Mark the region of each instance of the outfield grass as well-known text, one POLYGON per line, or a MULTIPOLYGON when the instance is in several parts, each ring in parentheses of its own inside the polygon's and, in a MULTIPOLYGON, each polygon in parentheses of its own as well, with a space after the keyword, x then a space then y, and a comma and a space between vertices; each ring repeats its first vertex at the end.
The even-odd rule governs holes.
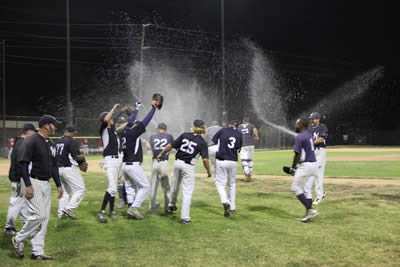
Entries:
MULTIPOLYGON (((250 183, 246 183, 239 180, 237 184, 237 214, 229 218, 223 217, 223 210, 212 178, 197 177, 191 212, 193 225, 179 225, 179 212, 169 216, 153 216, 148 210, 148 200, 145 201, 141 209, 146 218, 142 221, 128 220, 126 216, 126 208, 117 211, 125 217, 102 225, 95 218, 107 185, 105 173, 90 173, 84 175, 87 191, 85 198, 76 213, 78 220, 58 220, 56 216, 57 205, 56 194, 53 185, 51 218, 46 239, 46 252, 56 258, 50 263, 37 263, 36 266, 113 266, 117 265, 188 266, 238 266, 242 265, 273 266, 358 266, 362 265, 389 266, 399 266, 400 258, 400 214, 399 210, 400 194, 400 186, 336 184, 326 184, 327 198, 317 209, 322 214, 311 223, 304 224, 295 220, 304 214, 303 206, 290 194, 290 181, 272 178, 264 179, 259 178, 250 183)), ((272 164, 289 164, 293 152, 256 152, 256 172, 273 170, 282 175, 272 164)), ((0 236, 0 252, 1 266, 36 265, 28 258, 20 260, 13 255, 9 236, 0 236)), ((0 220, 4 223, 8 206, 9 188, 9 181, 0 176, 0 220)), ((338 173, 342 172, 343 166, 338 162, 331 162, 340 165, 327 165, 327 172, 338 173)), ((393 173, 389 170, 381 169, 379 177, 390 177, 393 173)), ((26 255, 30 254, 30 243, 26 241, 26 255)), ((373 162, 364 162, 363 171, 373 162)), ((160 189, 158 199, 162 199, 160 189)), ((177 201, 179 209, 181 199, 177 201)))

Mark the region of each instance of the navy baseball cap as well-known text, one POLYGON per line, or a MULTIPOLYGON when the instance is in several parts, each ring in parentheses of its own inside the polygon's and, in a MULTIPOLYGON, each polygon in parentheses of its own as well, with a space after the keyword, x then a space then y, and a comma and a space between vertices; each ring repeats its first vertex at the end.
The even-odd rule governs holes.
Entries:
POLYGON ((159 123, 157 128, 159 129, 166 130, 167 129, 167 125, 165 123, 161 122, 162 123, 159 123))
POLYGON ((205 124, 203 120, 196 120, 193 122, 193 126, 200 128, 205 128, 205 124))
POLYGON ((34 125, 30 123, 25 123, 27 124, 24 124, 23 128, 23 132, 25 132, 29 130, 35 131, 35 132, 37 131, 34 125))
POLYGON ((319 113, 318 112, 314 112, 310 114, 310 119, 313 119, 311 120, 316 119, 320 119, 321 117, 319 113))
POLYGON ((64 132, 72 132, 70 133, 74 132, 76 133, 78 132, 76 127, 72 125, 67 125, 64 130, 64 132))
POLYGON ((54 116, 48 115, 43 115, 39 120, 39 128, 43 127, 46 124, 52 124, 56 126, 58 126, 63 123, 62 122, 57 120, 54 116))
POLYGON ((233 126, 238 127, 239 123, 237 120, 233 120, 228 123, 231 125, 235 125, 233 126))

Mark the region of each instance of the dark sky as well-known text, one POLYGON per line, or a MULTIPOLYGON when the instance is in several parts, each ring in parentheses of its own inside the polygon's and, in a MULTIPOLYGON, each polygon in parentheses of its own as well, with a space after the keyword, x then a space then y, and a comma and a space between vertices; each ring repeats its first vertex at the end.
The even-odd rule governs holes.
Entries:
MULTIPOLYGON (((225 0, 225 22, 226 40, 234 40, 240 37, 248 37, 264 49, 290 54, 341 60, 369 66, 383 65, 395 70, 394 34, 389 27, 384 1, 349 1, 343 0, 327 1, 305 0, 301 1, 287 0, 268 1, 264 0, 225 0)), ((65 29, 62 25, 65 21, 65 2, 50 0, 33 1, 29 0, 2 0, 0 4, 0 38, 7 41, 7 80, 7 96, 8 112, 13 115, 21 111, 21 102, 26 107, 33 103, 37 103, 39 97, 46 94, 62 95, 65 87, 65 70, 63 61, 65 57, 64 40, 65 29), (22 91, 30 98, 20 96, 22 91), (42 46, 51 46, 56 48, 46 49, 42 46)), ((71 0, 71 24, 98 23, 108 23, 124 12, 136 23, 156 23, 171 27, 216 32, 220 31, 220 1, 216 0, 191 1, 191 0, 101 1, 87 0, 83 1, 71 0)), ((74 48, 72 52, 72 61, 97 61, 101 59, 101 51, 96 52, 74 48)), ((82 36, 90 37, 97 36, 105 36, 99 28, 79 26, 71 26, 71 38, 82 36)), ((91 44, 73 41, 72 46, 88 46, 91 44)), ((73 73, 81 70, 82 66, 73 63, 73 73)))

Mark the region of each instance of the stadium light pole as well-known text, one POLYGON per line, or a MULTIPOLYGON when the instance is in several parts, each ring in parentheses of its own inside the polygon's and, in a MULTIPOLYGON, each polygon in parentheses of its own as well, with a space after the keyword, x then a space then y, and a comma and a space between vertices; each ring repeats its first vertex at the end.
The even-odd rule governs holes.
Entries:
POLYGON ((143 72, 144 54, 143 50, 146 48, 144 47, 145 41, 145 28, 151 25, 152 24, 142 24, 142 29, 141 42, 140 55, 140 59, 139 78, 139 89, 138 95, 139 99, 136 100, 140 101, 144 101, 140 98, 144 97, 141 94, 143 87, 143 72))
POLYGON ((224 0, 221 0, 221 80, 222 108, 222 123, 223 125, 227 123, 227 116, 226 103, 225 78, 225 43, 224 38, 225 40, 224 10, 224 0))
POLYGON ((2 145, 6 145, 7 140, 6 139, 6 42, 4 39, 2 42, 2 94, 3 104, 2 102, 3 110, 3 126, 2 145))
POLYGON ((72 124, 73 122, 73 107, 71 99, 71 72, 70 51, 70 5, 69 0, 66 0, 66 120, 67 124, 72 124))

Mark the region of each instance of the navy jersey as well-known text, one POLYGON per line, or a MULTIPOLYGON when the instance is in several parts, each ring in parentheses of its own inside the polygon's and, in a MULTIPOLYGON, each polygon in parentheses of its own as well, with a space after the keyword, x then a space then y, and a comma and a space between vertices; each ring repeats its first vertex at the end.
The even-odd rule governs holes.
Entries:
POLYGON ((58 164, 58 167, 70 167, 73 165, 78 167, 78 163, 74 160, 79 154, 80 156, 79 144, 72 137, 68 136, 63 136, 57 143, 56 145, 58 158, 57 160, 58 164))
POLYGON ((171 146, 177 150, 176 156, 176 160, 177 159, 181 160, 189 164, 195 165, 200 154, 203 159, 208 157, 208 148, 207 144, 203 138, 199 135, 189 132, 187 132, 180 135, 177 139, 172 142, 171 146))
MULTIPOLYGON (((152 135, 150 138, 150 143, 153 154, 153 159, 156 159, 157 157, 160 153, 167 145, 172 143, 173 141, 173 137, 171 134, 165 133, 159 133, 152 135)), ((161 159, 162 160, 168 160, 169 158, 169 153, 165 153, 161 159)))
POLYGON ((101 125, 100 130, 100 135, 102 139, 104 149, 103 154, 104 158, 106 156, 117 156, 119 151, 120 141, 115 130, 115 126, 113 125, 109 127, 108 127, 107 123, 103 122, 101 125))
POLYGON ((238 159, 238 154, 242 146, 242 134, 237 130, 231 127, 224 127, 213 136, 213 142, 218 144, 218 149, 216 153, 216 158, 220 160, 224 160, 237 161, 238 159))
POLYGON ((126 127, 124 129, 121 136, 123 152, 124 156, 123 157, 123 162, 143 162, 143 154, 141 141, 140 136, 145 132, 145 128, 144 123, 140 122, 130 127, 132 128, 126 127))
POLYGON ((216 125, 214 126, 208 127, 206 133, 206 141, 208 145, 209 146, 214 145, 213 141, 212 141, 214 136, 222 127, 216 125))
POLYGON ((312 136, 310 132, 306 130, 304 130, 301 132, 295 137, 294 152, 301 154, 301 162, 314 162, 316 161, 314 151, 314 147, 313 140, 312 136))
POLYGON ((242 146, 252 146, 255 144, 253 136, 253 132, 255 128, 256 127, 252 124, 250 123, 248 124, 241 124, 238 128, 238 129, 242 134, 242 146))
POLYGON ((328 136, 328 129, 326 125, 321 123, 320 124, 314 127, 313 128, 311 124, 308 129, 312 135, 314 141, 315 140, 319 138, 323 136, 324 140, 322 143, 315 145, 315 148, 319 148, 319 147, 323 148, 326 147, 326 140, 328 136))
POLYGON ((21 174, 19 170, 19 166, 18 161, 17 159, 21 149, 22 144, 24 140, 24 138, 20 137, 16 137, 11 155, 11 160, 9 172, 9 180, 12 182, 19 182, 21 178, 21 174))
POLYGON ((21 152, 18 156, 18 162, 24 162, 30 164, 30 176, 33 177, 43 179, 50 179, 53 175, 53 167, 57 165, 57 156, 55 143, 50 139, 46 139, 36 132, 35 134, 25 138, 22 144, 21 148, 21 152))

